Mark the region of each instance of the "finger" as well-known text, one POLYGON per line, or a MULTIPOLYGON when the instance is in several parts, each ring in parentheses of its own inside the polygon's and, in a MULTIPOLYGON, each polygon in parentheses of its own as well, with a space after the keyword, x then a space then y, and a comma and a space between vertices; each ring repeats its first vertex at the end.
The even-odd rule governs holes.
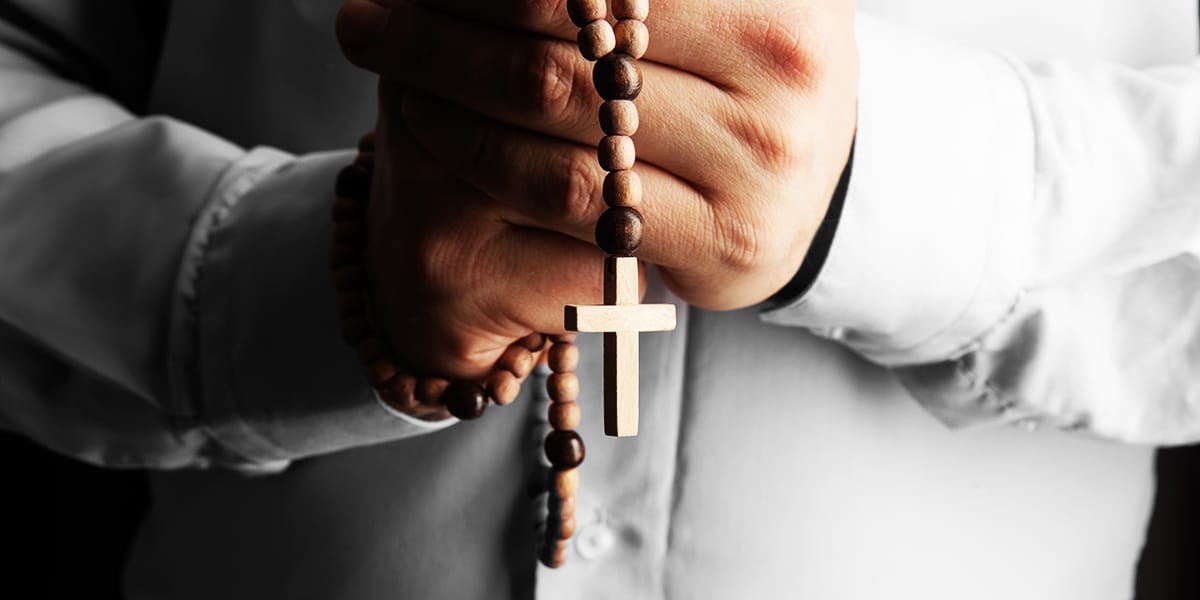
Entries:
MULTIPOLYGON (((509 127, 412 91, 404 97, 404 110, 414 136, 434 160, 506 208, 506 218, 516 224, 562 232, 588 244, 595 244, 594 227, 599 216, 606 208, 602 190, 606 173, 599 167, 595 149, 509 127)), ((637 256, 666 268, 687 270, 698 264, 711 264, 713 213, 706 199, 686 182, 651 164, 640 162, 634 167, 648 201, 635 205, 646 221, 646 232, 637 256)))
MULTIPOLYGON (((603 135, 597 125, 597 113, 602 101, 593 88, 591 66, 571 43, 491 29, 408 5, 417 15, 404 17, 420 31, 389 37, 389 57, 379 69, 387 78, 422 90, 495 119, 521 127, 592 145, 603 135)), ((744 146, 722 123, 727 115, 740 112, 742 107, 725 93, 691 74, 656 64, 642 62, 643 79, 649 82, 638 100, 642 157, 689 179, 705 177, 707 170, 700 166, 717 157, 698 155, 713 148, 739 148, 744 146), (678 141, 680 131, 687 132, 686 144, 678 141)))

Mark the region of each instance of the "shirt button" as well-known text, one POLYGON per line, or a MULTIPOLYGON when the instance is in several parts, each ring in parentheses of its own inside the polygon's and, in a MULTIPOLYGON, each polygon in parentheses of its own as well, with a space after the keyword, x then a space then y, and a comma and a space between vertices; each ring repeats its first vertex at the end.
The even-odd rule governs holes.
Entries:
POLYGON ((604 523, 592 523, 583 527, 576 533, 574 545, 577 553, 582 559, 589 561, 600 558, 609 553, 614 547, 617 541, 615 532, 604 523))

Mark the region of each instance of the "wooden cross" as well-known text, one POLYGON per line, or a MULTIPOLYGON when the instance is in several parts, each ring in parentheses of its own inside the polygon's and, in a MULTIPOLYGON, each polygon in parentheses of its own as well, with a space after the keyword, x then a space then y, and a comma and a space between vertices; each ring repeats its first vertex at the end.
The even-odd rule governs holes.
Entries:
POLYGON ((609 256, 605 262, 604 305, 566 305, 564 315, 565 327, 568 331, 604 333, 604 417, 606 435, 620 437, 637 435, 638 427, 639 355, 638 334, 644 331, 670 331, 676 327, 675 306, 670 304, 639 304, 638 262, 636 258, 609 256))

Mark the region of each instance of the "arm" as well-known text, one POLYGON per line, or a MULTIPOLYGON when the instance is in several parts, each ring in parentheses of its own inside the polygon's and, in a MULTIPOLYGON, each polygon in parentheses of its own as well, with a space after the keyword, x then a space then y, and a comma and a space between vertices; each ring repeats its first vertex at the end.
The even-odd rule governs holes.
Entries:
POLYGON ((1193 121, 1200 107, 1200 71, 1195 64, 1140 70, 1111 65, 1025 64, 992 55, 915 39, 860 16, 862 76, 858 146, 844 213, 822 273, 804 298, 763 315, 770 322, 808 327, 847 345, 873 361, 894 368, 909 389, 932 412, 951 425, 1024 420, 1140 443, 1178 443, 1200 439, 1200 421, 1196 417, 1196 299, 1200 283, 1195 254, 1200 234, 1200 139, 1193 121))
MULTIPOLYGON (((222 464, 250 470, 279 469, 292 458, 416 434, 437 427, 389 415, 372 396, 353 357, 339 340, 327 268, 328 208, 333 175, 350 158, 345 153, 295 157, 268 148, 245 151, 213 135, 167 118, 142 118, 135 115, 137 81, 109 87, 110 76, 130 64, 112 42, 146 35, 144 31, 111 30, 112 39, 99 38, 86 1, 50 4, 8 2, 0 17, 0 168, 0 426, 20 432, 57 451, 100 464, 170 468, 222 464)), ((119 22, 139 28, 145 21, 132 17, 119 22)), ((126 15, 143 10, 130 1, 126 15)))

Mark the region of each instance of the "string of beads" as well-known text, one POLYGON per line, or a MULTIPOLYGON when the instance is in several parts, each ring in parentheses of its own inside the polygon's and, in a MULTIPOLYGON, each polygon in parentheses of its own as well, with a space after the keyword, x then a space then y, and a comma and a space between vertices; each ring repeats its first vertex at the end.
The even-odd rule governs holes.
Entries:
POLYGON ((505 350, 484 385, 416 374, 402 368, 378 332, 370 305, 367 273, 362 259, 366 240, 366 211, 369 200, 374 160, 374 138, 369 134, 361 138, 355 163, 340 170, 335 187, 336 199, 333 209, 334 230, 330 261, 343 340, 353 348, 367 373, 367 380, 384 402, 397 411, 422 418, 438 419, 453 416, 467 421, 481 417, 489 402, 504 406, 514 401, 520 390, 520 382, 530 375, 536 363, 536 354, 543 351, 553 373, 547 380, 547 392, 552 401, 548 417, 553 430, 545 439, 544 451, 553 468, 548 505, 548 516, 538 555, 544 563, 557 567, 565 560, 566 543, 574 531, 575 492, 578 486, 578 470, 586 452, 581 438, 575 430, 580 421, 578 377, 573 373, 580 360, 574 334, 548 335, 533 333, 505 350))

